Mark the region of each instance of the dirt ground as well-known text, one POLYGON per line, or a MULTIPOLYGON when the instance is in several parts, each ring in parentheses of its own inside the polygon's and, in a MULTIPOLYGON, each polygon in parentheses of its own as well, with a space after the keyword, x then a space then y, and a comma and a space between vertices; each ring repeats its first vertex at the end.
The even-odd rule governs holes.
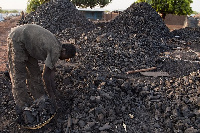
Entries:
POLYGON ((6 42, 7 38, 7 37, 11 29, 11 28, 15 27, 17 23, 20 18, 21 17, 12 17, 14 18, 7 19, 4 21, 0 22, 0 65, 1 63, 0 68, 0 72, 2 71, 6 71, 7 69, 6 65, 7 63, 7 40, 6 42))

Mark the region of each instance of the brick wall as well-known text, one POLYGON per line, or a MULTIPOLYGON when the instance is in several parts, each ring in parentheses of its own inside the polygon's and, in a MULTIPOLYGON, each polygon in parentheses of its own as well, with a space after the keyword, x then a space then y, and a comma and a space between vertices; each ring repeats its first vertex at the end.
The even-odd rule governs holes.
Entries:
POLYGON ((186 15, 182 15, 178 16, 180 15, 167 14, 165 20, 164 19, 165 24, 170 25, 183 25, 184 26, 187 20, 187 16, 186 15))
POLYGON ((105 21, 113 20, 113 19, 119 15, 119 13, 116 13, 112 12, 108 14, 104 14, 104 17, 103 17, 105 21))

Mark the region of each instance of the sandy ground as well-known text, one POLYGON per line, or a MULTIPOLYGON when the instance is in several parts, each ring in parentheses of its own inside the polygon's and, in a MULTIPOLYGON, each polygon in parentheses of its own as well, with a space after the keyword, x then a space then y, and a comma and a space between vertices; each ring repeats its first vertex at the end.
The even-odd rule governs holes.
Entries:
POLYGON ((11 29, 11 28, 15 27, 17 23, 20 18, 21 17, 12 17, 14 18, 7 19, 4 21, 0 22, 0 72, 2 71, 6 71, 7 69, 6 65, 7 63, 7 37, 11 29))

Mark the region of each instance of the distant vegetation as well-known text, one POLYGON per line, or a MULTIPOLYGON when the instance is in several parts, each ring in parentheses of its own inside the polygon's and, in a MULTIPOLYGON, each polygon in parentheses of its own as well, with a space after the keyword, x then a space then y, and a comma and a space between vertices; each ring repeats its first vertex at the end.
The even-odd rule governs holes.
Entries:
POLYGON ((16 10, 6 10, 0 9, 0 13, 18 13, 20 11, 16 10))
POLYGON ((191 2, 192 3, 194 2, 191 0, 137 0, 137 2, 146 2, 150 4, 156 11, 162 14, 162 18, 165 19, 166 14, 185 15, 189 15, 193 13, 193 11, 191 7, 190 6, 191 2))
POLYGON ((199 14, 199 12, 195 11, 194 10, 192 14, 199 14))

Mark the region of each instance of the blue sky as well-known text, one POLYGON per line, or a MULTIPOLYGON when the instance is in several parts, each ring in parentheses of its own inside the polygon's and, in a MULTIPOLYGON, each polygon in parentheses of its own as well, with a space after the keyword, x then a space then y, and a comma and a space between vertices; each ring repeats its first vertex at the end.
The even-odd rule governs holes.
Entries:
MULTIPOLYGON (((20 9, 25 10, 27 5, 28 0, 0 0, 0 7, 2 7, 4 9, 20 9)), ((113 0, 112 3, 111 3, 107 6, 103 8, 109 10, 114 10, 125 9, 129 7, 132 3, 136 1, 137 0, 113 0)), ((200 0, 193 0, 193 4, 192 2, 191 6, 194 11, 200 12, 200 0)))

